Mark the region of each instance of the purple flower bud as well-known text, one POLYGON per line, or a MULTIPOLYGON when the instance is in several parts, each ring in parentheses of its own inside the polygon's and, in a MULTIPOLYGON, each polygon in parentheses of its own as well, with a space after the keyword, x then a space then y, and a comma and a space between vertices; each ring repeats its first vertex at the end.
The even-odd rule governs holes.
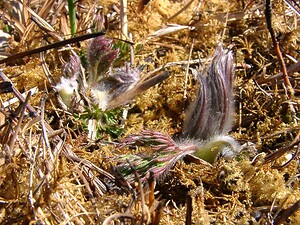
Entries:
POLYGON ((130 182, 134 181, 134 174, 132 168, 128 164, 128 160, 134 168, 141 176, 141 180, 145 181, 151 170, 155 179, 162 179, 166 175, 169 170, 177 161, 181 159, 188 154, 194 153, 198 146, 191 144, 183 144, 185 145, 178 144, 170 137, 166 135, 159 132, 149 131, 144 131, 138 135, 134 135, 130 136, 120 143, 117 147, 122 147, 130 145, 142 145, 151 146, 155 151, 154 155, 150 156, 145 156, 129 155, 121 156, 119 159, 115 160, 120 163, 117 168, 117 170, 126 176, 128 181, 130 182))
POLYGON ((63 107, 67 109, 71 109, 74 105, 80 98, 78 92, 80 88, 81 83, 79 82, 81 78, 81 64, 80 59, 78 55, 72 55, 70 58, 70 62, 65 64, 63 68, 63 75, 60 80, 60 82, 56 84, 57 85, 53 88, 59 93, 60 98, 59 101, 63 107))
POLYGON ((110 77, 114 84, 113 83, 113 88, 111 88, 110 92, 112 96, 112 98, 114 98, 121 94, 130 89, 137 83, 140 78, 140 70, 133 68, 130 67, 127 63, 124 67, 120 68, 116 68, 112 70, 110 77))
POLYGON ((74 78, 74 79, 78 78, 81 72, 81 63, 80 59, 78 55, 72 55, 70 58, 70 62, 65 64, 63 68, 63 76, 69 78, 74 78))
POLYGON ((204 140, 208 139, 213 136, 227 133, 231 127, 232 123, 233 107, 233 79, 234 75, 233 68, 233 58, 231 52, 220 47, 219 46, 212 61, 212 62, 207 69, 205 77, 199 72, 196 74, 200 82, 200 86, 196 95, 196 98, 187 111, 183 127, 183 137, 204 140))
POLYGON ((88 60, 90 64, 90 76, 89 81, 92 85, 92 83, 96 83, 103 76, 107 73, 112 65, 112 64, 117 57, 118 55, 118 50, 113 50, 112 40, 107 38, 104 36, 101 36, 94 38, 91 42, 88 49, 88 60))

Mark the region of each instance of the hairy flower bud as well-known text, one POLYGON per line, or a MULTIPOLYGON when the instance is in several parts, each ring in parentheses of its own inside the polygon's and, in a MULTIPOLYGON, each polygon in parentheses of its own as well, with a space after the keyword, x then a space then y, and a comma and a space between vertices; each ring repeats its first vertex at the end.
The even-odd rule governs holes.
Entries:
POLYGON ((101 78, 107 74, 112 65, 112 64, 117 57, 118 55, 118 50, 113 50, 112 40, 107 38, 104 36, 101 36, 94 38, 91 42, 88 48, 88 60, 90 65, 89 83, 92 84, 98 82, 101 78))
POLYGON ((60 95, 62 101, 61 103, 65 105, 66 108, 71 108, 72 106, 72 102, 74 102, 74 100, 78 95, 78 84, 76 80, 77 79, 61 77, 61 79, 59 83, 54 87, 59 94, 59 97, 60 95))
POLYGON ((196 74, 199 80, 200 84, 196 97, 196 98, 187 111, 183 127, 183 137, 204 140, 216 135, 225 134, 230 130, 232 124, 233 106, 233 81, 234 77, 233 66, 233 60, 232 53, 227 50, 223 50, 222 47, 218 47, 214 57, 206 72, 205 76, 198 72, 196 74))
POLYGON ((138 69, 130 68, 128 63, 127 65, 126 63, 125 67, 119 68, 114 68, 107 76, 102 78, 96 83, 91 85, 91 92, 93 97, 93 101, 103 110, 105 110, 108 103, 108 102, 121 94, 130 89, 136 84, 139 79, 139 76, 140 72, 138 69))
POLYGON ((79 90, 79 85, 78 81, 80 78, 81 68, 80 59, 78 55, 71 56, 70 61, 70 62, 65 65, 63 69, 63 75, 65 75, 61 77, 60 81, 54 88, 59 94, 61 98, 61 104, 65 104, 65 108, 72 108, 72 103, 77 100, 79 99, 78 88, 79 90))

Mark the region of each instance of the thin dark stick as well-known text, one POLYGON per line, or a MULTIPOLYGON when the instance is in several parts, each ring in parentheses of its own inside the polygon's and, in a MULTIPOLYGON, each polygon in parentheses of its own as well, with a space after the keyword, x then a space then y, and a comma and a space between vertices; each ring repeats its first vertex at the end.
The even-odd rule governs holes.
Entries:
POLYGON ((171 17, 167 19, 167 23, 168 22, 172 20, 182 13, 184 11, 192 4, 194 0, 190 0, 185 6, 172 16, 171 17))
POLYGON ((185 225, 191 225, 192 223, 192 199, 190 195, 187 195, 186 202, 187 206, 186 207, 186 218, 185 225))
POLYGON ((296 140, 298 141, 293 141, 291 144, 286 147, 283 147, 272 153, 266 156, 264 160, 264 163, 268 163, 280 157, 285 154, 285 153, 289 151, 295 146, 299 144, 300 144, 300 140, 296 140))
POLYGON ((293 98, 294 96, 294 92, 295 92, 290 82, 287 71, 285 63, 283 59, 279 44, 279 43, 276 38, 275 33, 272 26, 272 11, 271 0, 266 0, 266 5, 265 14, 267 27, 270 33, 271 37, 275 50, 277 57, 281 65, 282 72, 282 76, 284 80, 286 86, 287 86, 289 93, 288 93, 290 98, 293 98))
POLYGON ((291 216, 297 211, 300 209, 300 200, 298 200, 298 201, 288 208, 283 210, 282 209, 282 214, 276 219, 274 223, 275 225, 279 224, 283 224, 288 221, 286 220, 291 216))
POLYGON ((159 225, 160 221, 162 216, 163 210, 167 201, 166 200, 162 200, 162 202, 161 200, 155 210, 155 213, 154 218, 152 222, 152 225, 159 225))
POLYGON ((80 36, 68 39, 61 41, 56 42, 52 44, 31 50, 30 50, 23 52, 18 53, 14 55, 8 57, 4 59, 0 60, 0 64, 6 63, 23 57, 35 54, 55 48, 63 46, 69 44, 74 43, 88 39, 103 35, 105 35, 105 31, 101 31, 99 32, 94 33, 90 34, 87 34, 80 36))

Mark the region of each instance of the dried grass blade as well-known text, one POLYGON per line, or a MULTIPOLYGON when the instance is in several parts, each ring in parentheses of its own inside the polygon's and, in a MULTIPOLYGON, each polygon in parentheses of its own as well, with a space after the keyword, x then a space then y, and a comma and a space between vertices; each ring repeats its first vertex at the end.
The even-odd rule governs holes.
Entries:
POLYGON ((285 3, 299 16, 300 16, 300 3, 298 0, 298 4, 296 0, 284 0, 285 3))
MULTIPOLYGON (((44 4, 40 10, 38 16, 42 18, 46 18, 52 8, 53 4, 54 4, 55 0, 51 0, 49 1, 45 1, 44 4)), ((31 33, 34 26, 34 22, 31 22, 27 27, 25 31, 24 33, 23 31, 23 36, 22 40, 23 42, 27 40, 30 33, 31 33)), ((23 4, 24 6, 27 4, 23 4)), ((28 5, 27 7, 29 8, 28 5)))
POLYGON ((1 16, 2 16, 9 21, 12 21, 12 24, 19 30, 21 37, 24 33, 26 28, 18 21, 10 16, 9 14, 1 9, 0 8, 0 12, 1 16))
POLYGON ((15 142, 19 131, 21 129, 21 125, 23 121, 25 114, 26 107, 28 106, 28 103, 31 96, 31 92, 28 92, 28 93, 23 103, 22 102, 22 106, 19 119, 17 125, 14 130, 14 132, 9 141, 9 147, 13 154, 12 153, 13 157, 15 155, 14 152, 13 151, 15 142))
MULTIPOLYGON (((10 99, 4 102, 2 103, 4 104, 2 104, 4 108, 5 108, 13 104, 18 102, 20 100, 16 97, 11 99, 10 99)), ((26 95, 30 92, 31 92, 31 95, 36 94, 38 92, 38 88, 37 87, 33 87, 35 88, 32 88, 27 91, 23 92, 25 93, 20 94, 25 98, 26 95)))
POLYGON ((147 41, 148 40, 159 37, 179 31, 186 29, 191 29, 189 30, 193 29, 193 27, 184 25, 174 24, 168 24, 167 26, 155 32, 147 37, 147 41))

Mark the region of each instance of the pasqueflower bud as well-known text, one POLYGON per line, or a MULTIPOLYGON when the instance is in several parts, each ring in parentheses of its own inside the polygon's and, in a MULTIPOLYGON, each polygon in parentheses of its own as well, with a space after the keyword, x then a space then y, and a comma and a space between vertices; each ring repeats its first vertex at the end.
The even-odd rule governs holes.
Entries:
POLYGON ((94 102, 100 106, 98 107, 105 111, 108 102, 121 94, 130 89, 136 84, 139 79, 139 76, 140 72, 138 69, 130 68, 128 63, 127 65, 126 63, 125 67, 112 69, 107 76, 102 78, 98 82, 91 85, 91 91, 93 99, 94 102))
POLYGON ((60 81, 54 88, 59 94, 60 98, 61 96, 62 102, 60 102, 66 106, 66 108, 71 108, 72 106, 72 102, 76 101, 76 98, 78 101, 79 97, 78 93, 79 85, 78 80, 80 79, 80 75, 81 67, 80 60, 79 56, 75 55, 70 57, 70 62, 65 65, 63 69, 63 74, 65 75, 61 77, 60 81))
POLYGON ((89 70, 89 84, 93 84, 97 82, 104 76, 107 74, 112 65, 112 64, 117 57, 118 55, 118 50, 113 50, 112 40, 107 38, 104 36, 101 36, 94 38, 91 42, 88 48, 88 52, 89 70))
POLYGON ((232 124, 233 110, 233 79, 234 75, 233 68, 233 59, 232 54, 229 50, 224 50, 219 46, 216 51, 215 55, 204 76, 198 72, 196 74, 200 83, 196 98, 187 111, 183 127, 183 137, 204 140, 216 135, 226 134, 230 129, 232 124))

